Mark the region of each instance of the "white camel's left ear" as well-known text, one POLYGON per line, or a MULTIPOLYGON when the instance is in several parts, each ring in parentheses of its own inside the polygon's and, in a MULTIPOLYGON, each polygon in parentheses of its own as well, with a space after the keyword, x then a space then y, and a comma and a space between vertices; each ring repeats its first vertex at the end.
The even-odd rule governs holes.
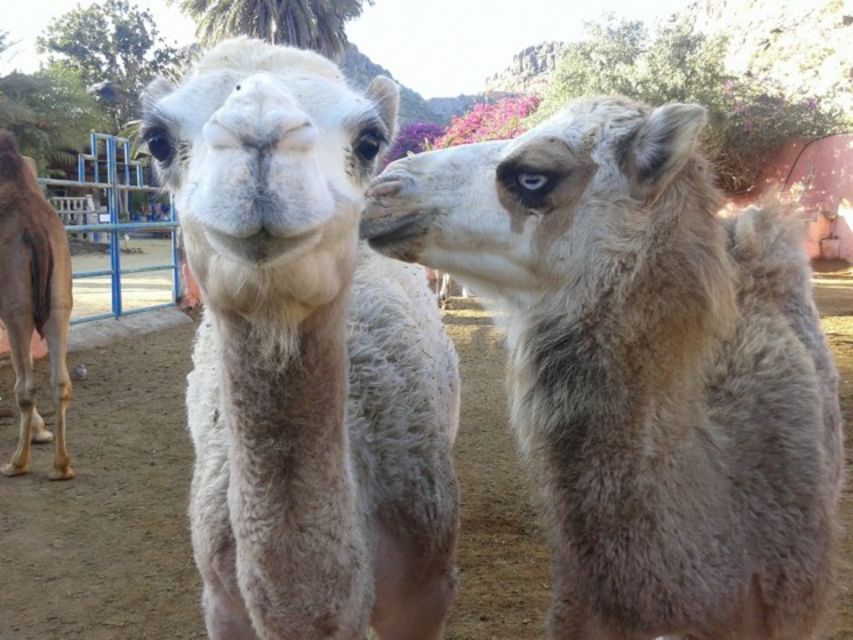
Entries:
POLYGON ((705 109, 701 105, 672 103, 655 109, 637 133, 630 152, 633 177, 635 181, 635 197, 646 200, 655 200, 682 168, 693 151, 707 118, 705 109))
POLYGON ((389 140, 392 140, 396 134, 398 117, 399 101, 399 89, 397 84, 392 80, 383 76, 378 76, 371 81, 366 91, 367 97, 375 104, 380 117, 388 130, 389 134, 389 140))

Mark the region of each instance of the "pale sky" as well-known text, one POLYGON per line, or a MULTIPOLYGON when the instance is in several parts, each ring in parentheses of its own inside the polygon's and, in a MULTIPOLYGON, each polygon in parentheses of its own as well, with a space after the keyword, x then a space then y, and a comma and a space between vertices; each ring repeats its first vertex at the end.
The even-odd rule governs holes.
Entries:
MULTIPOLYGON (((606 11, 621 17, 644 19, 649 24, 687 6, 691 0, 656 0, 652 3, 629 0, 599 0, 592 2, 561 0, 375 0, 374 6, 366 5, 362 16, 350 23, 347 28, 349 39, 374 61, 388 69, 398 80, 426 97, 447 96, 481 91, 486 78, 508 66, 514 54, 526 47, 547 40, 570 41, 579 38, 583 21, 601 19, 606 11)), ((0 74, 15 68, 29 73, 40 66, 34 40, 53 19, 81 4, 88 7, 92 0, 18 0, 4 3, 0 28, 8 31, 11 41, 20 41, 0 61, 0 74)), ((184 45, 194 41, 194 24, 177 9, 167 6, 165 0, 131 0, 141 7, 151 9, 163 36, 172 44, 184 45)))

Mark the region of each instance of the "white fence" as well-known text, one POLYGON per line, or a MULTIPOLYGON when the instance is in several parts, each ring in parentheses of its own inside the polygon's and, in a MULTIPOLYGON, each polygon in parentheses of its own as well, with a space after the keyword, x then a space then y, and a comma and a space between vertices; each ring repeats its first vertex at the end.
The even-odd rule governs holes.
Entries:
MULTIPOLYGON (((95 224, 109 222, 109 214, 106 206, 97 207, 91 194, 80 197, 51 197, 50 202, 56 210, 65 227, 71 226, 95 224)), ((76 233, 69 231, 74 237, 94 242, 107 242, 106 234, 98 232, 88 232, 76 233)))

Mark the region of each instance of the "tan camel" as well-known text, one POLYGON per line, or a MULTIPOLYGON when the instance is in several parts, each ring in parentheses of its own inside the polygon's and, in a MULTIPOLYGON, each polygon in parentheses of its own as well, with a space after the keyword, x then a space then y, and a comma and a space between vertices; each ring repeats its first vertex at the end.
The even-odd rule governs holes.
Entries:
POLYGON ((362 640, 370 626, 382 640, 439 639, 455 590, 454 556, 458 522, 456 484, 450 450, 458 419, 459 386, 455 352, 445 334, 421 269, 385 259, 358 242, 358 219, 366 186, 396 127, 398 92, 392 81, 378 77, 363 97, 349 89, 336 65, 313 53, 240 39, 223 43, 207 54, 177 88, 161 80, 148 89, 142 134, 165 183, 176 195, 189 265, 200 286, 206 310, 195 347, 187 395, 189 426, 197 456, 189 506, 195 556, 204 584, 203 601, 208 634, 215 639, 362 640))
POLYGON ((706 114, 700 106, 673 104, 654 109, 617 97, 582 100, 518 139, 451 149, 395 161, 375 183, 361 231, 383 253, 448 271, 507 311, 511 421, 541 500, 551 539, 554 588, 549 635, 564 640, 647 640, 660 636, 708 640, 803 640, 814 638, 830 599, 843 459, 842 430, 835 369, 813 304, 801 222, 770 203, 750 209, 728 224, 715 217, 720 201, 711 172, 696 147, 706 114))
POLYGON ((14 136, 8 131, 0 130, 0 288, 0 318, 7 331, 11 358, 16 375, 15 396, 20 413, 20 428, 18 446, 9 463, 0 467, 0 472, 7 476, 21 475, 28 471, 31 442, 48 442, 54 439, 36 408, 36 390, 30 344, 34 329, 47 339, 56 417, 55 459, 49 477, 55 480, 71 479, 74 475, 66 447, 66 409, 71 396, 71 384, 66 365, 66 350, 69 321, 72 305, 71 262, 66 233, 56 213, 43 196, 34 176, 19 152, 14 136))

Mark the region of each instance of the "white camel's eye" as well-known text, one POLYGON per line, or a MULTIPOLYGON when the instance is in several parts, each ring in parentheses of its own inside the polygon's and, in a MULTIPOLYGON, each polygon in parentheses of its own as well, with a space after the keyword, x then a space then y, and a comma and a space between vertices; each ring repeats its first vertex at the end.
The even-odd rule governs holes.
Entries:
POLYGON ((545 187, 548 183, 549 179, 546 175, 533 173, 519 173, 517 177, 518 184, 527 191, 538 191, 545 187))
POLYGON ((380 133, 370 130, 363 133, 357 141, 355 145, 355 151, 361 158, 368 162, 373 160, 378 154, 384 139, 380 133))

